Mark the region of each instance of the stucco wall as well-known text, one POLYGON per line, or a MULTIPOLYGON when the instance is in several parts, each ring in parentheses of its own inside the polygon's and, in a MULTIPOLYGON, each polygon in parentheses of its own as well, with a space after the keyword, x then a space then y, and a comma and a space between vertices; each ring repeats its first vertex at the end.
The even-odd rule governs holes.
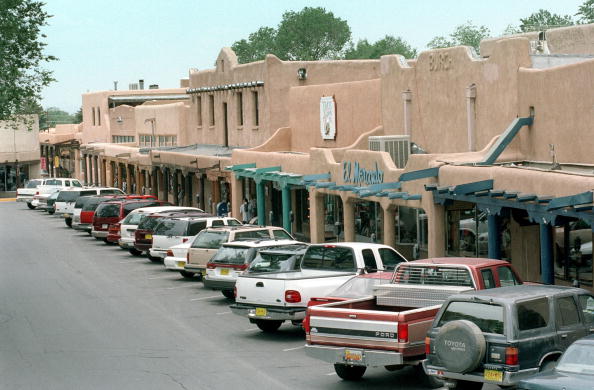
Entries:
POLYGON ((39 160, 40 156, 39 133, 38 115, 27 115, 27 123, 0 121, 0 162, 15 162, 17 159, 19 162, 39 160))
POLYGON ((142 105, 135 107, 135 127, 137 130, 136 139, 137 145, 139 140, 138 134, 152 135, 152 126, 150 122, 145 122, 146 120, 155 118, 155 136, 177 136, 177 145, 186 145, 185 131, 186 127, 186 115, 184 103, 175 103, 155 105, 142 105))

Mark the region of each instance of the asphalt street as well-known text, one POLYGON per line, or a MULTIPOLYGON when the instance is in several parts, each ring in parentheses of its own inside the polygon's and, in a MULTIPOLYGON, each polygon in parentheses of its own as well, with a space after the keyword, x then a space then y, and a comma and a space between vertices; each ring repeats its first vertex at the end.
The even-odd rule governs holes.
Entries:
POLYGON ((265 334, 247 321, 230 313, 229 302, 218 292, 204 289, 201 282, 184 280, 177 272, 167 272, 161 264, 155 264, 66 227, 62 219, 13 202, 0 202, 0 389, 268 389, 353 389, 358 388, 389 389, 421 389, 419 373, 411 368, 390 372, 380 368, 369 369, 361 382, 347 383, 337 377, 331 365, 307 357, 304 353, 304 334, 299 328, 288 324, 283 325, 277 334, 265 334))

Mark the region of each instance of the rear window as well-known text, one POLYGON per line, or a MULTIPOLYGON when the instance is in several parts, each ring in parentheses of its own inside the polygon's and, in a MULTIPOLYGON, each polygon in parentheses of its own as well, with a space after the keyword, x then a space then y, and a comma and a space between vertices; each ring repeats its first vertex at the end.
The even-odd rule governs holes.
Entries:
POLYGON ((498 305, 473 302, 467 302, 455 301, 450 303, 442 315, 437 326, 440 327, 451 321, 460 320, 469 320, 478 326, 482 332, 488 333, 503 334, 504 330, 504 311, 502 306, 498 305))
POLYGON ((253 256, 253 248, 241 247, 221 247, 213 257, 210 261, 211 263, 224 264, 243 264, 249 262, 253 256))
POLYGON ((156 227, 154 231, 154 235, 177 236, 185 236, 187 231, 188 221, 171 219, 163 219, 156 227))
POLYGON ((74 187, 82 187, 81 183, 76 180, 73 180, 71 184, 74 187))
POLYGON ((100 194, 124 194, 121 190, 115 189, 102 189, 104 190, 100 190, 100 194))
POLYGON ((39 180, 31 180, 26 184, 25 188, 37 188, 37 186, 41 185, 41 181, 39 180))
POLYGON ((353 252, 351 248, 344 247, 324 246, 311 246, 305 253, 302 260, 301 268, 306 269, 333 270, 356 271, 356 266, 353 252))
POLYGON ((139 213, 131 213, 126 217, 122 223, 122 224, 127 225, 139 225, 140 223, 146 215, 146 214, 137 212, 139 213))
POLYGON ((299 261, 302 255, 285 253, 279 253, 259 252, 249 267, 248 272, 254 273, 269 272, 281 272, 295 270, 299 270, 299 261))
POLYGON ((142 219, 138 226, 138 229, 145 230, 154 230, 154 229, 164 218, 165 217, 149 216, 143 219, 142 219))
POLYGON ((438 266, 422 266, 410 263, 401 263, 395 272, 395 280, 397 283, 412 284, 446 285, 455 286, 473 287, 472 277, 467 269, 463 268, 454 268, 438 266))
POLYGON ((532 300, 526 301, 517 304, 516 310, 517 310, 518 327, 520 331, 524 331, 546 327, 549 320, 549 302, 547 298, 540 298, 532 300))
POLYGON ((60 192, 56 200, 58 202, 74 202, 80 195, 80 191, 60 191, 60 192))
POLYGON ((234 239, 235 241, 248 240, 252 240, 257 239, 262 240, 266 240, 270 239, 270 234, 268 230, 266 229, 263 229, 259 230, 241 231, 235 232, 234 239))
POLYGON ((291 240, 293 239, 286 231, 278 229, 279 230, 273 230, 273 235, 275 239, 284 239, 291 240))
POLYGON ((76 201, 74 208, 78 209, 82 209, 86 202, 91 198, 87 197, 81 196, 76 201))
POLYGON ((393 270, 396 266, 398 264, 402 262, 406 262, 406 260, 399 254, 396 251, 389 248, 380 248, 379 251, 380 256, 385 269, 393 270))
POLYGON ((147 202, 139 202, 125 203, 124 206, 124 215, 128 215, 132 210, 139 208, 159 205, 160 204, 153 201, 149 201, 147 202))
POLYGON ((120 213, 120 204, 103 204, 98 207, 96 212, 98 217, 119 217, 120 213))
POLYGON ((102 198, 92 197, 94 198, 88 198, 90 199, 84 203, 82 211, 95 211, 100 203, 101 203, 107 200, 108 199, 102 198))
POLYGON ((227 225, 230 226, 236 226, 243 225, 238 220, 232 219, 228 219, 227 221, 227 225))
POLYGON ((222 243, 227 242, 229 233, 225 231, 214 231, 204 230, 200 232, 192 244, 192 248, 218 249, 222 243))
POLYGON ((188 230, 188 236, 194 236, 198 234, 201 231, 206 228, 207 222, 205 221, 190 221, 189 227, 188 230))

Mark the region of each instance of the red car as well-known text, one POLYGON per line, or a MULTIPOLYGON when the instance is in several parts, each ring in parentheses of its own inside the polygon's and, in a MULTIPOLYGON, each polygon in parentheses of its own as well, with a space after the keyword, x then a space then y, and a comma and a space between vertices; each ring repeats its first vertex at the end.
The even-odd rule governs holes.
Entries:
POLYGON ((153 198, 135 199, 128 199, 102 202, 95 211, 95 214, 93 218, 93 224, 91 233, 93 237, 104 240, 107 244, 108 240, 107 240, 109 225, 113 225, 117 224, 134 209, 144 207, 170 205, 168 202, 157 200, 153 198))
POLYGON ((80 223, 73 225, 73 228, 77 230, 86 231, 90 235, 92 230, 93 220, 96 208, 103 202, 124 199, 157 199, 151 195, 102 195, 100 196, 91 196, 84 204, 80 214, 80 223))

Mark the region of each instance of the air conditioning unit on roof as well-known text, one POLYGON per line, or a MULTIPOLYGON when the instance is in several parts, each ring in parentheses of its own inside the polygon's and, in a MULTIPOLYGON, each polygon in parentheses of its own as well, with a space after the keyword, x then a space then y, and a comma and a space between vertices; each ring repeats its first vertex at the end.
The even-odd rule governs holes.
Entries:
POLYGON ((410 135, 390 135, 388 136, 372 136, 368 137, 369 150, 374 151, 381 151, 388 152, 397 168, 402 169, 406 166, 410 152, 410 135))

